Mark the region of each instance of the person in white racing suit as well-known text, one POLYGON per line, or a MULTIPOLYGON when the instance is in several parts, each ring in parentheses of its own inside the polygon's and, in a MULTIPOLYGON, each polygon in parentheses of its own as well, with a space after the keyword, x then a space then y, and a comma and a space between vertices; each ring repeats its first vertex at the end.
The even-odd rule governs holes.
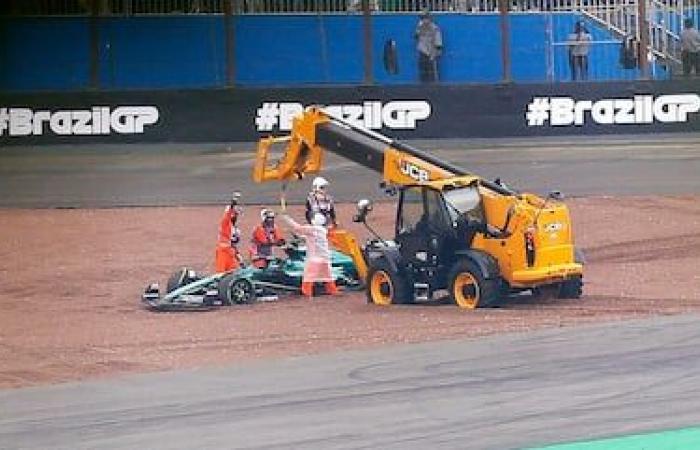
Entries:
POLYGON ((334 206, 334 201, 331 195, 327 192, 329 183, 324 177, 316 177, 312 183, 312 189, 307 196, 306 205, 306 212, 305 214, 307 223, 310 225, 315 214, 320 214, 324 215, 326 227, 333 228, 337 226, 336 218, 336 214, 334 206))

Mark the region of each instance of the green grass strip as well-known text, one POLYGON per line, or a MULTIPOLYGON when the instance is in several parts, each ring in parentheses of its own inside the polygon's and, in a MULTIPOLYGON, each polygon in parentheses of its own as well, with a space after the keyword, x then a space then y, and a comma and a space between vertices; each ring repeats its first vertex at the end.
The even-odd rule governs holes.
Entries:
POLYGON ((696 450, 700 449, 700 428, 684 428, 686 429, 673 430, 661 432, 645 434, 641 434, 590 441, 575 442, 563 444, 553 445, 530 450, 646 450, 696 450))

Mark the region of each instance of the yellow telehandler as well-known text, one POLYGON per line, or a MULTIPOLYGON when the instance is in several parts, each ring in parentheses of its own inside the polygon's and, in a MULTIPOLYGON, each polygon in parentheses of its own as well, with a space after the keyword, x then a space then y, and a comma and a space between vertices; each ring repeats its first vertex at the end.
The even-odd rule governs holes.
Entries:
MULTIPOLYGON (((366 287, 369 302, 384 305, 430 299, 444 290, 460 308, 473 308, 497 305, 506 299, 509 293, 527 290, 550 290, 561 298, 578 298, 582 295, 583 259, 574 246, 571 221, 567 207, 557 191, 544 198, 533 194, 517 192, 499 182, 485 180, 435 156, 375 132, 356 126, 317 107, 311 107, 293 120, 293 128, 288 136, 262 138, 259 142, 252 176, 255 182, 299 180, 306 174, 322 171, 324 151, 332 152, 382 174, 382 186, 399 193, 394 240, 385 240, 377 237, 362 247, 353 235, 345 230, 336 229, 331 234, 331 241, 338 250, 351 256, 366 287), (273 144, 285 147, 282 156, 274 162, 268 162, 273 144)), ((371 201, 359 201, 355 220, 364 223, 371 208, 371 201)))

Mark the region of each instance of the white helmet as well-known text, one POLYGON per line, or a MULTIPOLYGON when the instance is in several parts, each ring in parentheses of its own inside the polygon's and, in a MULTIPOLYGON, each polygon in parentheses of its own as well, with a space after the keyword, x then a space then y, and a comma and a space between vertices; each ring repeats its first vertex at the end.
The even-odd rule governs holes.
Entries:
POLYGON ((326 224, 326 218, 323 214, 319 213, 315 213, 312 218, 311 220, 311 224, 315 226, 325 226, 326 224))
POLYGON ((261 220, 264 220, 269 218, 273 218, 276 216, 275 215, 274 211, 267 209, 262 209, 260 213, 261 220))
POLYGON ((329 183, 325 178, 321 177, 317 177, 313 180, 312 185, 314 189, 319 189, 324 188, 329 185, 329 183))

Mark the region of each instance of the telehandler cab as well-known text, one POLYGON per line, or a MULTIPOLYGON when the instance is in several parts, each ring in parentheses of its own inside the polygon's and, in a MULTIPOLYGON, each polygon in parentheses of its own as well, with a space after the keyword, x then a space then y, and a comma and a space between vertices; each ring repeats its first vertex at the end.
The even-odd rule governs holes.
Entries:
MULTIPOLYGON (((559 193, 554 192, 543 198, 533 194, 517 192, 501 183, 485 180, 433 155, 333 116, 319 108, 311 107, 294 119, 290 136, 264 138, 259 141, 253 175, 255 182, 298 180, 306 174, 322 171, 324 150, 333 152, 381 174, 383 186, 399 191, 394 240, 372 239, 362 248, 354 236, 345 230, 335 229, 330 237, 336 249, 351 256, 366 287, 368 300, 376 304, 385 305, 430 299, 444 290, 459 307, 466 308, 492 306, 503 301, 511 291, 553 289, 560 298, 579 298, 582 293, 583 263, 573 244, 573 234, 569 212, 559 193), (267 162, 272 144, 284 144, 284 154, 270 166, 267 162)), ((359 201, 356 220, 365 223, 372 204, 367 201, 359 201)))

